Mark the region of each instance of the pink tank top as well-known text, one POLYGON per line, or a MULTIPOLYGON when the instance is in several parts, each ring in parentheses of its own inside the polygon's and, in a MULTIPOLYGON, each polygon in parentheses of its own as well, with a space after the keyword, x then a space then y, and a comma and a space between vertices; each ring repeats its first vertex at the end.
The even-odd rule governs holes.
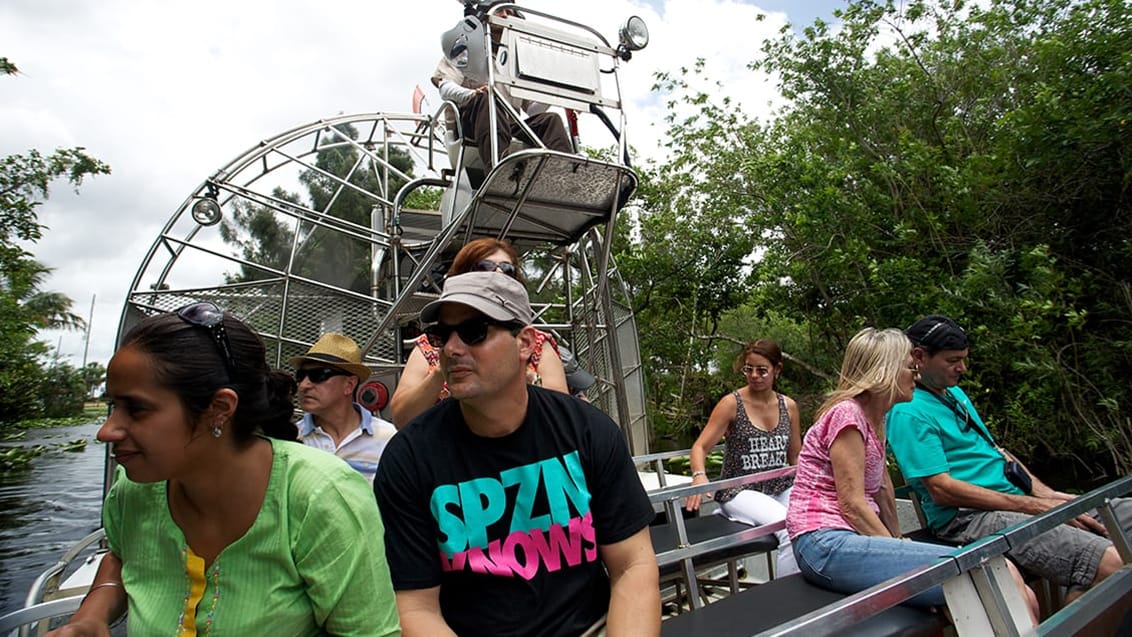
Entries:
POLYGON ((840 432, 847 428, 856 428, 863 435, 865 446, 865 467, 864 484, 865 496, 870 508, 880 513, 874 496, 881 489, 885 467, 885 441, 878 438, 856 400, 849 399, 838 403, 826 413, 806 432, 797 465, 797 471, 786 520, 787 531, 792 539, 810 531, 822 529, 838 529, 856 531, 841 513, 830 458, 830 447, 840 432))

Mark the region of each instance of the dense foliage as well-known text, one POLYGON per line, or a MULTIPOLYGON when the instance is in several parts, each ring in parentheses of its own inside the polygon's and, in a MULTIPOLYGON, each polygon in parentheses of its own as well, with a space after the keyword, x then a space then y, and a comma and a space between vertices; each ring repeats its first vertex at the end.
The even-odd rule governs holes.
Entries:
POLYGON ((669 158, 649 168, 633 227, 623 231, 619 262, 635 296, 658 435, 688 439, 724 391, 741 383, 729 366, 737 341, 760 336, 778 337, 798 362, 788 363, 784 389, 802 397, 804 414, 835 373, 847 339, 864 325, 903 327, 925 313, 946 312, 966 326, 974 342, 965 386, 997 435, 1018 453, 1043 466, 1056 462, 1082 480, 1132 471, 1132 280, 1129 273, 1132 151, 1132 11, 1123 0, 994 0, 976 5, 963 2, 851 3, 836 29, 819 21, 798 33, 786 29, 750 66, 775 78, 787 102, 770 121, 758 121, 726 97, 726 87, 698 91, 708 71, 702 64, 657 78, 670 100, 669 158))
MULTIPOLYGON (((297 237, 293 218, 276 214, 272 207, 248 201, 238 201, 233 215, 221 224, 221 236, 226 242, 238 246, 241 256, 248 262, 285 270, 293 257, 292 273, 321 282, 367 294, 371 287, 371 247, 366 243, 355 240, 338 231, 349 224, 355 231, 370 227, 375 198, 370 193, 376 194, 384 201, 389 201, 406 180, 391 170, 389 175, 363 161, 357 148, 340 140, 358 138, 357 130, 350 124, 339 126, 341 136, 329 135, 319 148, 313 169, 304 170, 298 179, 306 189, 305 195, 276 188, 272 194, 278 205, 294 204, 296 210, 307 208, 323 214, 320 221, 329 228, 308 221, 298 224, 297 237), (342 188, 343 179, 355 188, 342 188)), ((402 149, 393 146, 388 149, 390 165, 405 174, 412 175, 412 157, 402 149)), ((273 276, 267 271, 245 264, 239 272, 226 275, 229 282, 257 280, 273 276)))
MULTIPOLYGON (((83 320, 71 311, 71 298, 42 288, 51 269, 36 260, 25 247, 41 238, 44 228, 38 221, 37 210, 49 194, 49 183, 63 177, 77 188, 86 176, 109 173, 109 167, 85 153, 83 148, 58 149, 46 156, 35 150, 0 158, 0 423, 44 416, 58 416, 81 412, 85 392, 81 374, 72 368, 48 362, 49 347, 36 338, 38 330, 49 328, 82 328, 83 320)), ((17 68, 5 58, 0 58, 0 74, 16 74, 17 68)))

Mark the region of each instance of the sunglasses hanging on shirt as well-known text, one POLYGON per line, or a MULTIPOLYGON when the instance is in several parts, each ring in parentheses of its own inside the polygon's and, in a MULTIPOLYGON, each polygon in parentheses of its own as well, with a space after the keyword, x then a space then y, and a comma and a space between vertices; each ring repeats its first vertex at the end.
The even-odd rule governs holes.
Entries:
POLYGON ((955 396, 945 389, 944 394, 946 398, 916 383, 922 388, 946 406, 964 421, 964 430, 973 429, 1001 454, 1005 462, 1003 469, 1004 477, 1013 485, 1028 495, 1032 493, 1033 486, 1031 477, 1022 465, 1011 457, 1011 455, 998 445, 982 427, 979 423, 975 423, 966 409, 955 396))

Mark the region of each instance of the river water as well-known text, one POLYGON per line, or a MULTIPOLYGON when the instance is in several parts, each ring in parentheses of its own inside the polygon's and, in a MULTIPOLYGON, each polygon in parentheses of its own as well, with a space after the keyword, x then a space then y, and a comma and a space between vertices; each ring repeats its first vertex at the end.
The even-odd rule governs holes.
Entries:
POLYGON ((59 559, 70 546, 100 526, 100 513, 105 447, 94 439, 100 422, 77 426, 28 430, 20 444, 53 446, 80 438, 88 440, 86 448, 79 452, 50 451, 33 459, 26 470, 0 473, 0 616, 22 607, 29 587, 42 571, 59 559))

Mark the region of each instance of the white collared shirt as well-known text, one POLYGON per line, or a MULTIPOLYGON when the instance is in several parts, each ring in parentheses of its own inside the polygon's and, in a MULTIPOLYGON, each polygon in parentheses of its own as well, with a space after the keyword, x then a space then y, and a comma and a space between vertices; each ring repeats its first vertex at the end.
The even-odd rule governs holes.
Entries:
POLYGON ((379 417, 375 417, 358 403, 354 403, 354 409, 361 415, 361 422, 358 428, 351 432, 336 447, 333 437, 321 428, 315 425, 312 415, 307 412, 297 424, 299 439, 303 444, 332 453, 347 462, 350 466, 364 475, 372 485, 380 457, 389 440, 396 432, 395 425, 379 417))

